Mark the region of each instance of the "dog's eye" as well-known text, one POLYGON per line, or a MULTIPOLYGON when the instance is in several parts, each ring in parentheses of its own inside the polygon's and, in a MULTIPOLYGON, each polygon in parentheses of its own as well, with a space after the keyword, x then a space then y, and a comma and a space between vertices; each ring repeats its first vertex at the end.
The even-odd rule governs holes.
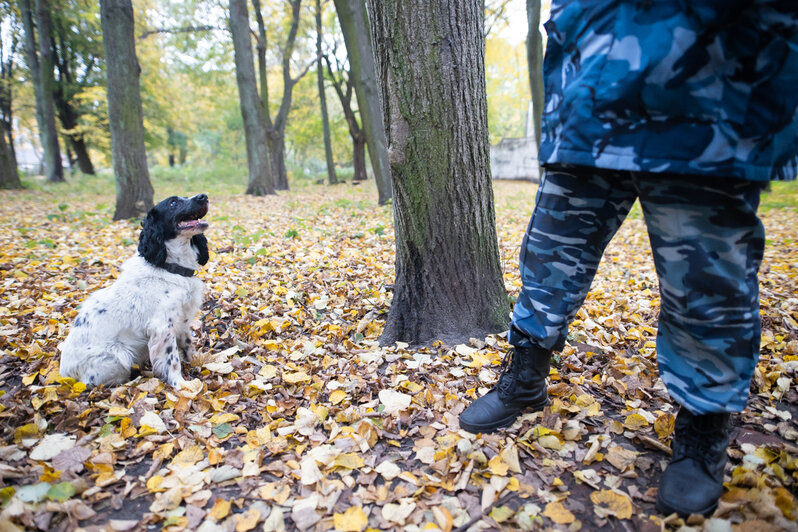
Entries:
POLYGON ((172 199, 170 203, 170 207, 174 207, 177 203, 177 201, 176 199, 172 199))

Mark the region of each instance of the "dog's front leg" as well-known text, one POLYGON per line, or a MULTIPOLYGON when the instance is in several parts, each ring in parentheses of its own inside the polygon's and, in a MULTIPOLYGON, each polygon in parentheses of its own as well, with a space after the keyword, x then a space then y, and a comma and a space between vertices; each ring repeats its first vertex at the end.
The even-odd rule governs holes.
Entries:
POLYGON ((155 330, 150 336, 148 344, 149 351, 152 368, 155 375, 165 381, 174 388, 178 388, 184 383, 178 351, 177 338, 174 328, 169 327, 155 330))
POLYGON ((196 353, 196 348, 195 348, 191 332, 188 328, 186 331, 178 335, 178 346, 185 362, 190 363, 193 359, 196 353))

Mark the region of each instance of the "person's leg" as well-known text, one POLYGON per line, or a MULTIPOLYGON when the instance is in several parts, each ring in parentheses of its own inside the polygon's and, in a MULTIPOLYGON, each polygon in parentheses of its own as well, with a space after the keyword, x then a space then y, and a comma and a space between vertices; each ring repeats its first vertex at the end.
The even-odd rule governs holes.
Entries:
POLYGON ((683 408, 678 412, 673 447, 674 455, 660 485, 657 506, 664 513, 709 513, 713 511, 722 492, 723 471, 726 461, 728 413, 744 409, 759 351, 760 327, 757 272, 762 259, 764 244, 764 229, 756 214, 762 185, 745 181, 636 174, 641 202, 648 227, 655 264, 660 282, 661 304, 657 342, 657 357, 660 375, 674 400, 683 408))
POLYGON ((461 427, 472 432, 488 432, 511 424, 524 407, 543 408, 547 403, 545 379, 548 374, 551 352, 563 348, 569 325, 585 298, 605 248, 619 227, 636 199, 636 193, 629 173, 577 167, 563 167, 547 170, 539 188, 534 211, 521 246, 520 267, 523 286, 515 305, 509 339, 514 348, 511 364, 493 390, 470 405, 460 416, 461 427))

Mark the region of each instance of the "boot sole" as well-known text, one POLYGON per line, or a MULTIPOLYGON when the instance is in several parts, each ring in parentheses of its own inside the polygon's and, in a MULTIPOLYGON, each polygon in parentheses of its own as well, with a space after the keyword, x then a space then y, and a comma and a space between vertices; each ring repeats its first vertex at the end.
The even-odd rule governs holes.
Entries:
POLYGON ((464 423, 461 418, 459 421, 460 428, 473 434, 484 433, 490 433, 495 432, 499 429, 508 427, 512 425, 516 419, 526 411, 536 412, 541 410, 549 404, 547 397, 544 403, 540 404, 527 406, 520 412, 518 414, 512 415, 489 424, 479 425, 478 424, 464 423))
POLYGON ((718 506, 718 502, 716 501, 704 509, 700 510, 685 511, 671 505, 662 499, 661 498, 659 492, 658 493, 655 505, 657 511, 666 516, 675 513, 679 515, 680 517, 685 518, 692 514, 700 514, 706 517, 712 514, 718 506))

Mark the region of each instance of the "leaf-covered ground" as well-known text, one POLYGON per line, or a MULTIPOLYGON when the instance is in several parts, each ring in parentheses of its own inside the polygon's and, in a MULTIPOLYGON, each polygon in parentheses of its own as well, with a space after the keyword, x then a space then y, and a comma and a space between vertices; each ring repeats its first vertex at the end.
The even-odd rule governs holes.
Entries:
MULTIPOLYGON (((657 374, 654 344, 659 293, 642 220, 637 208, 614 240, 550 381, 551 408, 524 416, 509 430, 479 437, 458 430, 457 414, 495 382, 507 344, 503 335, 472 339, 469 344, 415 350, 401 344, 381 349, 376 342, 390 301, 393 276, 391 209, 375 207, 373 190, 343 185, 334 188, 312 187, 271 198, 212 197, 210 241, 214 252, 202 274, 208 294, 195 331, 201 355, 187 372, 195 387, 179 394, 151 376, 146 366, 128 385, 91 390, 58 374, 58 347, 86 294, 112 282, 122 261, 135 252, 138 227, 132 222, 109 222, 112 197, 22 192, 0 197, 0 529, 217 530, 350 530, 581 529, 657 530, 688 525, 698 530, 797 530, 798 430, 798 257, 795 208, 774 208, 762 213, 769 237, 761 278, 763 331, 762 354, 746 411, 734 419, 725 494, 712 520, 659 516, 654 509, 657 482, 668 459, 674 409, 657 374)), ((535 198, 533 184, 497 183, 497 219, 505 281, 511 296, 519 292, 516 255, 535 198)))

